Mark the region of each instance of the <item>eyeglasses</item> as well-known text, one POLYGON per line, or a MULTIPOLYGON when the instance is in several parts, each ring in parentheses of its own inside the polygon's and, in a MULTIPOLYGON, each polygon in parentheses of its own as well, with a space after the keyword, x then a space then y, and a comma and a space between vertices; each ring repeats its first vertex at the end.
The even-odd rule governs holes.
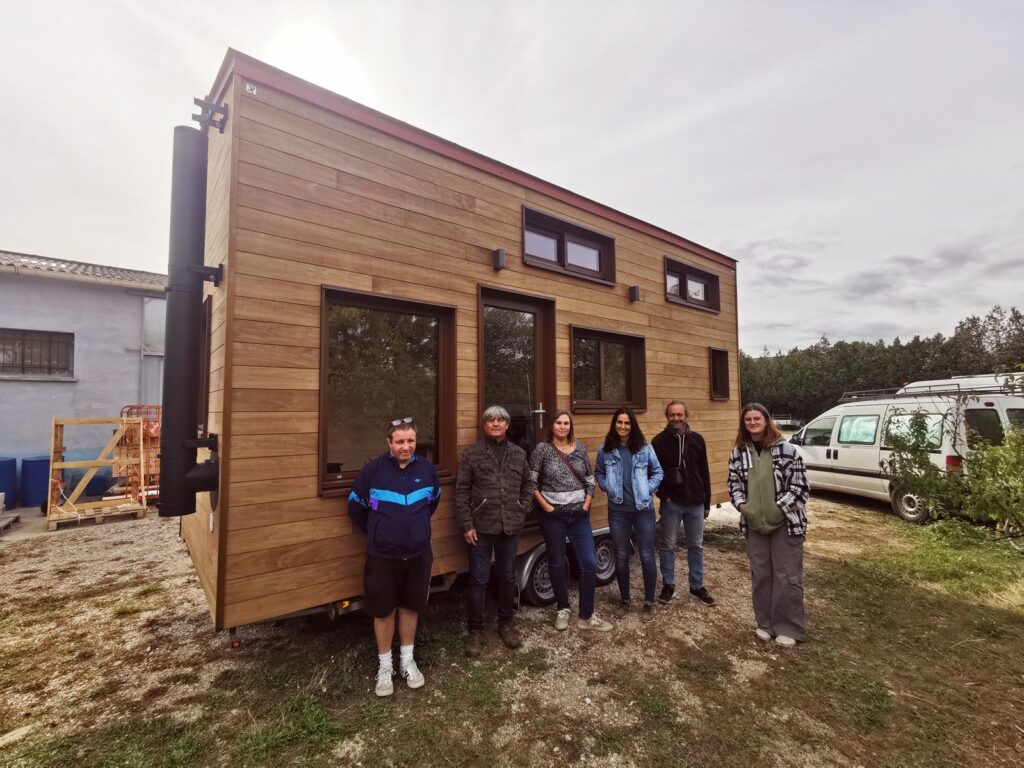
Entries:
POLYGON ((389 427, 398 427, 404 424, 412 424, 414 421, 413 417, 407 415, 407 417, 396 419, 390 420, 388 424, 389 427))

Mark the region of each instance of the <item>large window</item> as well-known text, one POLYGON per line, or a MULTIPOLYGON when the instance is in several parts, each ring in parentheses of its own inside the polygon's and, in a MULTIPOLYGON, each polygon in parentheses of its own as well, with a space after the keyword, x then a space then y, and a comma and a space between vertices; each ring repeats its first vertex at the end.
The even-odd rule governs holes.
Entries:
POLYGON ((879 415, 850 415, 842 417, 838 437, 839 444, 869 445, 874 444, 880 419, 879 415))
MULTIPOLYGON (((887 422, 887 426, 883 433, 882 449, 891 449, 890 436, 895 436, 906 440, 914 437, 914 431, 912 427, 916 413, 898 413, 890 416, 887 422)), ((930 452, 937 453, 941 450, 943 431, 943 418, 942 414, 926 413, 921 412, 920 416, 924 421, 924 432, 921 436, 925 444, 917 447, 926 447, 930 452)))
POLYGON ((993 409, 975 408, 970 408, 965 410, 965 423, 967 431, 968 445, 973 448, 980 443, 996 446, 1002 444, 1004 436, 1002 424, 997 411, 993 409))
POLYGON ((728 400, 730 395, 729 376, 728 351, 723 349, 709 348, 710 387, 712 400, 728 400))
POLYGON ((665 256, 665 275, 666 297, 669 301, 716 312, 720 310, 719 276, 665 256))
POLYGON ((331 496, 352 480, 366 462, 386 451, 387 421, 411 415, 417 422, 417 455, 438 465, 442 477, 453 471, 455 414, 454 309, 413 302, 401 301, 325 289, 321 384, 322 400, 321 419, 322 493, 331 496))
POLYGON ((640 410, 646 410, 645 344, 643 338, 578 327, 571 327, 572 343, 572 354, 571 358, 573 410, 577 412, 610 412, 621 406, 627 406, 640 410))
POLYGON ((572 275, 610 284, 615 283, 615 264, 614 239, 524 207, 523 242, 523 259, 525 264, 567 273, 572 275))
POLYGON ((74 377, 74 334, 68 333, 0 328, 0 375, 70 377, 74 377))

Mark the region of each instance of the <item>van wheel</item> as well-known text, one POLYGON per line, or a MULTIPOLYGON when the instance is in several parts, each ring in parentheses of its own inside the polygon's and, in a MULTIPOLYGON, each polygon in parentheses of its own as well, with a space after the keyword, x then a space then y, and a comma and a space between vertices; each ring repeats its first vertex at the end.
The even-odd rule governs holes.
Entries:
POLYGON ((616 553, 614 543, 610 536, 604 536, 597 540, 596 545, 596 582, 598 586, 603 586, 612 582, 615 578, 616 566, 616 553))
POLYGON ((527 576, 523 593, 524 599, 532 605, 542 607, 554 603, 555 597, 550 575, 548 555, 546 551, 535 559, 527 576))
POLYGON ((928 506, 925 502, 915 495, 903 492, 898 489, 893 489, 890 495, 891 506, 896 515, 907 522, 920 523, 927 521, 929 514, 928 506))

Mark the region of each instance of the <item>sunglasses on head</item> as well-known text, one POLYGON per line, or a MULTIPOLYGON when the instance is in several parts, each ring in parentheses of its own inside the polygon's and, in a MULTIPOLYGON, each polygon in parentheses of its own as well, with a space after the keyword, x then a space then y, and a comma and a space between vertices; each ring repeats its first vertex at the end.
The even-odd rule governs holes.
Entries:
POLYGON ((406 417, 397 419, 390 420, 388 424, 391 427, 398 427, 404 424, 412 424, 414 420, 410 415, 406 417))

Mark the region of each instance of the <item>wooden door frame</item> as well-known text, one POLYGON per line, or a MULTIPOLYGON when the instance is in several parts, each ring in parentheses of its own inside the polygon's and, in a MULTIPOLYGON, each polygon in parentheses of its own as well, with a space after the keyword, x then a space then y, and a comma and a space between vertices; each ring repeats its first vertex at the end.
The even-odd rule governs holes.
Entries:
MULTIPOLYGON (((556 409, 557 398, 555 312, 555 299, 549 296, 514 291, 492 285, 478 284, 477 295, 478 332, 477 337, 477 431, 478 439, 483 438, 483 426, 479 419, 488 404, 484 399, 484 306, 491 305, 514 310, 535 312, 539 323, 536 339, 537 375, 537 394, 536 401, 545 403, 546 418, 556 409), (539 398, 543 392, 545 400, 539 398)), ((544 438, 538 433, 537 442, 541 442, 544 438)))

